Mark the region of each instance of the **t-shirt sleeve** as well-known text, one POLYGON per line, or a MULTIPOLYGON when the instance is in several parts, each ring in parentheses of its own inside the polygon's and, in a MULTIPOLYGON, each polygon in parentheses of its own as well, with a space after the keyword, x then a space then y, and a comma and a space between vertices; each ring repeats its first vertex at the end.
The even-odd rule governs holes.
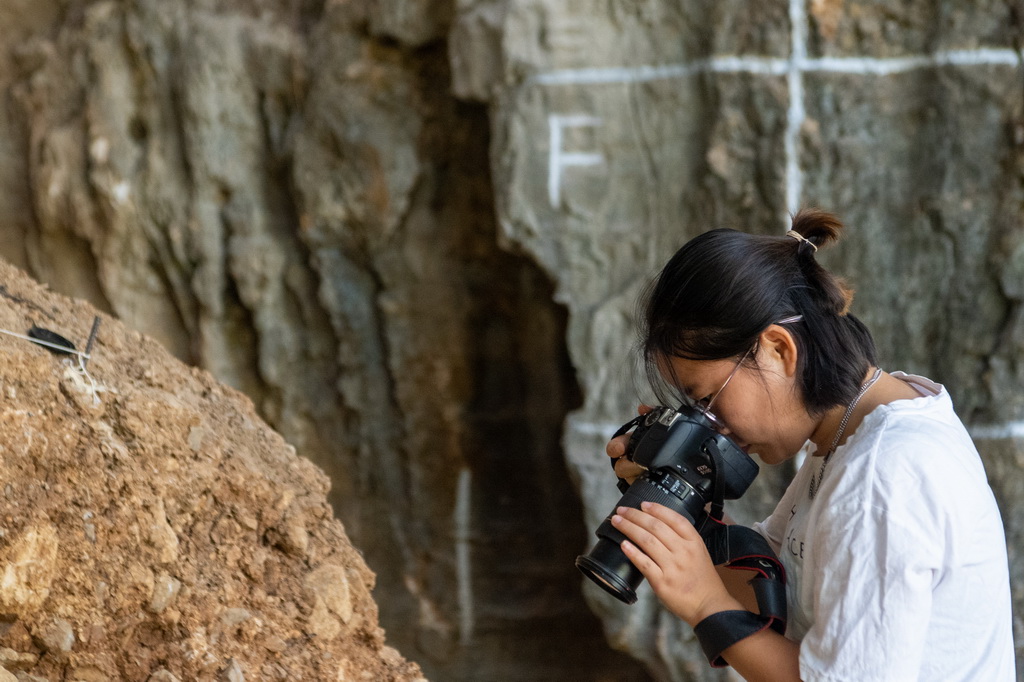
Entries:
POLYGON ((933 589, 941 569, 940 549, 936 536, 942 533, 925 511, 909 509, 898 498, 891 506, 875 498, 824 509, 815 526, 828 532, 816 533, 812 547, 819 570, 814 574, 814 621, 801 643, 800 666, 803 681, 901 681, 917 679, 925 647, 927 623, 931 609, 933 589))

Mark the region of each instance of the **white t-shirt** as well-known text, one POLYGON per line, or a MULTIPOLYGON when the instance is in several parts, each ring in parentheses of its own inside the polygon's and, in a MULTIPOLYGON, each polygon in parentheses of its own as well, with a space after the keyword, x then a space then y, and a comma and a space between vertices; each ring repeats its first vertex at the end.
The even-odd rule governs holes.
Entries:
POLYGON ((894 372, 923 396, 912 400, 900 400, 874 409, 830 458, 813 501, 808 484, 821 473, 822 457, 807 457, 773 514, 756 527, 777 550, 787 572, 788 616, 787 638, 800 642, 800 672, 804 682, 875 681, 1012 682, 1015 678, 1008 566, 1003 525, 981 461, 944 388, 930 380, 894 372))

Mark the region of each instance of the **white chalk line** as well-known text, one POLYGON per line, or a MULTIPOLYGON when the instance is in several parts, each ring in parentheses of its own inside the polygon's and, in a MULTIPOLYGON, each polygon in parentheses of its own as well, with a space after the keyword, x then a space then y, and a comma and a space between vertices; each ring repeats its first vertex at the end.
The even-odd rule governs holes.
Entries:
POLYGON ((533 75, 527 79, 527 84, 552 86, 563 85, 604 85, 637 83, 674 79, 706 73, 744 73, 781 76, 789 74, 793 67, 804 73, 837 73, 871 75, 889 75, 932 67, 951 66, 1021 66, 1022 56, 1014 49, 980 48, 972 50, 939 51, 930 55, 886 58, 852 57, 828 57, 797 59, 748 56, 728 56, 703 59, 687 63, 656 66, 641 65, 634 67, 605 67, 555 70, 533 75))
POLYGON ((803 188, 803 176, 799 161, 799 136, 806 118, 803 85, 803 68, 807 60, 806 44, 807 28, 807 18, 802 0, 791 0, 789 7, 792 40, 791 47, 791 54, 787 76, 789 102, 784 140, 785 168, 785 203, 788 213, 792 215, 798 210, 803 188))
POLYGON ((472 474, 470 469, 464 467, 459 473, 457 484, 454 514, 454 534, 457 588, 460 622, 460 643, 466 645, 471 642, 475 625, 472 582, 471 545, 472 538, 471 517, 471 501, 472 474))
POLYGON ((527 79, 527 84, 544 85, 594 85, 639 83, 675 79, 706 73, 727 72, 745 72, 769 75, 782 75, 788 71, 789 60, 780 59, 749 57, 721 57, 694 61, 690 63, 658 66, 650 66, 566 69, 547 72, 534 75, 527 79))

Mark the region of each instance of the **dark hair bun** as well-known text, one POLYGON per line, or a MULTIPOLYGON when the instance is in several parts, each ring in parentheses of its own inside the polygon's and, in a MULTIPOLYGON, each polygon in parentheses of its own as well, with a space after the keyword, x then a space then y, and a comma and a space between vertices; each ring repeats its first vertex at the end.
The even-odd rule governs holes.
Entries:
POLYGON ((839 218, 833 214, 816 208, 800 209, 792 219, 792 230, 798 233, 819 248, 836 242, 840 239, 845 228, 839 218))
MULTIPOLYGON (((845 227, 838 217, 831 213, 816 208, 800 209, 792 219, 792 229, 818 248, 828 246, 838 241, 843 234, 845 227)), ((846 316, 852 304, 855 292, 845 281, 827 272, 810 257, 805 265, 805 274, 809 282, 816 286, 825 309, 831 310, 839 316, 846 316)), ((806 249, 812 253, 816 249, 806 249)))

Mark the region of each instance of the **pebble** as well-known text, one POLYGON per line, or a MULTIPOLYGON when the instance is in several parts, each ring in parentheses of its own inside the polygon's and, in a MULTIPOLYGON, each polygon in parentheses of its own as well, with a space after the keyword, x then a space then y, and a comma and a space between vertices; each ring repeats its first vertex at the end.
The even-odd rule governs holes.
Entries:
POLYGON ((244 674, 239 664, 235 659, 231 659, 227 667, 221 674, 221 680, 224 682, 244 682, 244 674))
POLYGON ((164 573, 162 573, 155 578, 151 599, 147 607, 150 612, 159 614, 163 612, 176 598, 180 591, 182 584, 179 580, 164 573))
POLYGON ((67 653, 71 651, 75 642, 75 636, 72 626, 67 620, 57 618, 53 620, 36 634, 36 642, 44 651, 56 653, 67 653))
POLYGON ((39 659, 35 654, 18 652, 10 648, 4 647, 0 649, 0 667, 12 671, 26 670, 34 666, 39 659))
POLYGON ((343 622, 347 623, 351 620, 353 613, 353 606, 349 582, 346 570, 343 566, 332 564, 326 564, 321 566, 308 575, 305 580, 305 588, 322 600, 327 608, 343 622))
POLYGON ((252 618, 252 614, 247 610, 243 608, 228 608, 220 614, 220 619, 223 624, 229 628, 232 628, 252 618))
POLYGON ((274 653, 279 653, 283 651, 287 648, 287 644, 285 640, 278 636, 274 635, 270 635, 265 639, 263 644, 266 649, 274 653))

